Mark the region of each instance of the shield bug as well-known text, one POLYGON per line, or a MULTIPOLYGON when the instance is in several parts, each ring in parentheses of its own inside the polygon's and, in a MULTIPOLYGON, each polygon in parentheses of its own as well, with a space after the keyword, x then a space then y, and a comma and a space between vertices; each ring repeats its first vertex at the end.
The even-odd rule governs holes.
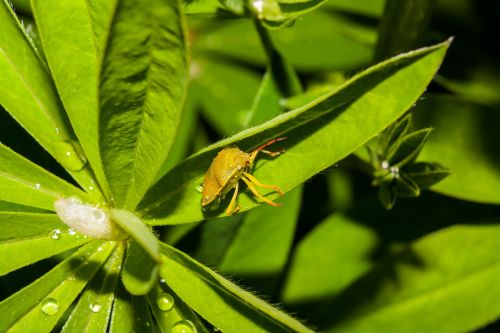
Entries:
POLYGON ((249 153, 244 152, 236 147, 230 147, 222 149, 214 159, 205 175, 203 184, 201 204, 203 208, 222 198, 234 188, 234 192, 231 200, 225 212, 228 216, 237 212, 241 207, 235 204, 239 189, 239 179, 243 180, 251 192, 257 197, 269 205, 277 207, 282 205, 265 197, 257 191, 256 186, 271 189, 283 196, 283 193, 279 187, 275 185, 264 184, 259 181, 252 175, 249 172, 259 152, 274 156, 281 154, 284 150, 274 152, 263 150, 268 146, 278 141, 286 139, 286 137, 270 140, 249 153))

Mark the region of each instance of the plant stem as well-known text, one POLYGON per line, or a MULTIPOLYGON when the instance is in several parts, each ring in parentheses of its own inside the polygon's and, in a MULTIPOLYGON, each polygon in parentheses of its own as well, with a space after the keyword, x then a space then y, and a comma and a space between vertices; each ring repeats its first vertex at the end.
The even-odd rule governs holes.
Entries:
POLYGON ((279 79, 277 83, 280 90, 283 96, 288 97, 301 93, 302 91, 301 83, 295 70, 281 54, 276 48, 267 29, 263 26, 259 20, 254 20, 254 23, 265 51, 269 60, 269 65, 270 69, 273 73, 273 77, 279 79))

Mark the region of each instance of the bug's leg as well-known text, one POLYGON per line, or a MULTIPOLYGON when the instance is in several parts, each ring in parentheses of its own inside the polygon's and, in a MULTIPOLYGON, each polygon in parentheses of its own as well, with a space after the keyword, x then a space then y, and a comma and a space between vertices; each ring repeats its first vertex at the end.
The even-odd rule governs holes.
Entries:
POLYGON ((275 156, 280 154, 285 151, 284 150, 283 148, 282 150, 275 152, 271 152, 263 149, 266 147, 278 141, 280 141, 285 139, 288 137, 283 137, 281 138, 277 138, 269 141, 260 146, 250 153, 250 164, 252 164, 256 157, 259 152, 261 151, 271 156, 275 156))
POLYGON ((240 207, 238 204, 233 210, 234 205, 235 207, 236 200, 238 193, 239 187, 239 183, 236 183, 236 184, 232 198, 225 212, 227 216, 228 215, 231 215, 239 211, 240 207))
POLYGON ((252 193, 266 203, 272 206, 279 207, 283 205, 279 203, 276 203, 260 194, 257 190, 253 184, 251 180, 243 176, 241 179, 245 182, 252 193))
POLYGON ((279 194, 279 195, 283 195, 283 193, 280 188, 281 187, 275 186, 277 185, 265 184, 261 183, 258 179, 249 173, 245 172, 243 173, 244 177, 245 177, 254 184, 260 187, 264 188, 268 188, 273 190, 279 194))

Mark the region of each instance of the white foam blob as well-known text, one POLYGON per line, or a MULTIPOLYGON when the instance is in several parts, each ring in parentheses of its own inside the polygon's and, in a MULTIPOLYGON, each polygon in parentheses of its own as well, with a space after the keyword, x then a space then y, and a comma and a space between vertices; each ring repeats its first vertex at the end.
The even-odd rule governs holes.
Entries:
POLYGON ((112 222, 107 211, 106 211, 101 208, 85 204, 75 198, 62 198, 55 201, 54 206, 56 213, 65 224, 83 234, 96 239, 116 240, 126 238, 126 234, 119 226, 112 222))

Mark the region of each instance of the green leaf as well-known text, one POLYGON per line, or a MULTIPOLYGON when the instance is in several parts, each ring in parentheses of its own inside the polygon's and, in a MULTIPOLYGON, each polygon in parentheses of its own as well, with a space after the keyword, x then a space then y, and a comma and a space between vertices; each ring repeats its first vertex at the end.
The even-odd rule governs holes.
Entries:
POLYGON ((411 178, 407 176, 403 173, 401 173, 396 179, 396 192, 398 196, 407 197, 418 197, 420 194, 420 190, 418 186, 411 178))
POLYGON ((138 244, 134 241, 129 241, 128 244, 127 254, 122 275, 122 281, 127 291, 134 295, 143 295, 147 294, 158 280, 158 267, 156 262, 152 260, 151 256, 138 244))
POLYGON ((280 97, 279 88, 275 79, 275 77, 269 68, 265 73, 251 107, 248 113, 248 119, 245 127, 249 127, 258 125, 282 113, 280 105, 280 97))
MULTIPOLYGON (((302 71, 353 70, 368 65, 373 56, 373 45, 376 35, 372 30, 369 34, 369 43, 365 37, 359 38, 360 24, 351 20, 340 20, 322 11, 315 11, 301 18, 291 27, 284 29, 270 31, 278 49, 282 52, 296 69, 302 71)), ((262 50, 258 36, 253 32, 251 20, 232 20, 218 23, 217 28, 208 33, 202 24, 197 30, 194 26, 193 34, 197 37, 193 41, 193 55, 202 53, 228 56, 239 61, 263 66, 267 65, 267 57, 262 50)))
POLYGON ((297 16, 302 15, 316 9, 326 2, 326 0, 281 0, 277 1, 283 15, 287 19, 292 18, 296 18, 297 16))
POLYGON ((71 304, 78 296, 88 282, 92 278, 109 256, 115 246, 115 242, 103 242, 95 241, 83 247, 42 277, 23 289, 14 294, 0 303, 0 331, 19 332, 49 332, 57 323, 71 304), (101 251, 97 250, 101 247, 101 251))
POLYGON ((409 0, 405 1, 391 0, 386 0, 383 16, 382 15, 379 30, 379 37, 376 49, 376 59, 381 60, 415 48, 422 46, 422 42, 426 40, 428 24, 431 17, 434 5, 437 2, 433 0, 409 0))
POLYGON ((162 283, 161 287, 154 288, 148 296, 148 300, 154 317, 158 323, 161 333, 171 333, 175 325, 185 323, 188 321, 196 328, 197 332, 204 333, 209 333, 205 326, 194 312, 189 307, 184 304, 180 298, 176 295, 163 283, 162 283))
POLYGON ((296 320, 266 303, 250 293, 243 290, 214 272, 210 270, 183 253, 163 243, 162 248, 163 264, 160 270, 160 275, 171 289, 187 304, 205 319, 223 332, 234 332, 238 331, 247 332, 313 332, 296 320))
POLYGON ((77 304, 61 330, 62 333, 73 332, 86 332, 90 333, 97 332, 106 332, 108 325, 115 296, 114 292, 123 260, 124 248, 121 244, 118 244, 109 258, 83 292, 77 304))
POLYGON ((104 57, 100 89, 101 114, 100 123, 100 145, 105 171, 112 191, 115 207, 133 210, 155 178, 173 143, 180 116, 187 83, 187 58, 185 24, 179 1, 144 0, 121 0, 117 9, 111 30, 111 36, 104 57))
POLYGON ((431 124, 435 129, 419 156, 419 160, 426 161, 436 161, 450 169, 452 174, 431 189, 450 196, 476 202, 500 204, 500 163, 498 157, 500 153, 500 145, 498 145, 498 132, 497 125, 500 121, 500 114, 497 109, 464 100, 460 98, 441 96, 430 96, 418 104, 414 117, 415 123, 422 127, 431 124))
MULTIPOLYGON (((175 142, 172 146, 166 159, 163 163, 156 177, 158 179, 165 175, 165 173, 171 169, 182 160, 187 157, 190 151, 193 138, 196 134, 195 129, 198 113, 198 111, 188 98, 185 104, 175 138, 175 142)), ((189 89, 188 94, 189 96, 189 89)))
POLYGON ((115 292, 115 300, 113 306, 110 323, 109 330, 110 333, 115 333, 134 332, 134 328, 136 327, 137 323, 132 302, 132 298, 136 297, 127 292, 123 285, 119 283, 115 292))
POLYGON ((381 15, 383 11, 384 7, 385 0, 328 0, 324 6, 326 8, 343 11, 350 13, 372 17, 377 17, 381 15))
POLYGON ((287 194, 283 199, 284 206, 278 209, 267 205, 258 208, 248 213, 238 230, 232 242, 228 247, 222 260, 217 267, 222 273, 242 277, 253 286, 257 286, 259 290, 267 295, 271 295, 285 266, 293 240, 301 202, 302 187, 300 187, 287 194), (260 279, 266 281, 257 285, 260 279))
POLYGON ((28 212, 35 213, 48 213, 48 211, 41 209, 35 207, 22 205, 5 201, 0 201, 0 211, 5 212, 25 212, 30 213, 28 212))
POLYGON ((222 135, 228 135, 236 132, 245 126, 247 111, 251 106, 255 93, 259 87, 259 79, 257 75, 243 66, 206 59, 195 58, 191 64, 191 70, 192 76, 189 88, 188 102, 202 108, 203 114, 212 126, 222 135))
MULTIPOLYGON (((199 240, 195 251, 193 251, 192 257, 210 267, 217 267, 222 259, 226 250, 230 245, 234 238, 246 215, 239 214, 207 221, 205 221, 200 223, 199 240)), ((173 227, 176 227, 194 224, 185 224, 183 225, 176 225, 173 227)))
POLYGON ((330 216, 313 229, 310 233, 305 236, 298 245, 292 257, 289 271, 283 291, 282 298, 287 305, 307 304, 313 301, 339 294, 342 290, 372 267, 370 255, 377 245, 377 236, 374 231, 341 214, 335 214, 330 216))
MULTIPOLYGON (((0 104, 11 114, 13 118, 27 130, 84 188, 89 189, 92 185, 96 187, 91 173, 80 156, 78 145, 73 139, 73 135, 60 101, 46 67, 42 64, 41 57, 36 50, 33 42, 27 35, 6 1, 4 0, 0 6, 0 29, 2 33, 0 37, 0 70, 2 74, 0 78, 0 86, 9 88, 0 90, 0 104)), ((99 193, 95 190, 95 196, 99 198, 99 193)), ((73 82, 67 86, 73 88, 73 82)), ((72 62, 74 57, 69 57, 72 62)))
MULTIPOLYGON (((444 43, 407 53, 370 68, 354 77, 345 84, 303 107, 286 113, 263 124, 244 131, 234 136, 207 147, 189 158, 168 173, 149 190, 139 208, 142 214, 155 219, 147 222, 153 224, 177 224, 201 220, 210 216, 203 215, 200 203, 200 195, 196 190, 212 160, 221 148, 237 143, 241 150, 249 151, 270 139, 288 135, 288 139, 277 144, 274 149, 285 148, 286 152, 266 163, 261 159, 257 159, 254 175, 263 182, 280 186, 283 191, 287 192, 317 173, 348 155, 377 134, 405 112, 421 94, 439 66, 449 43, 444 43)), ((244 194, 239 196, 240 213, 260 204, 244 194)))
POLYGON ((412 123, 410 114, 406 115, 406 116, 399 120, 389 128, 386 134, 384 134, 382 145, 382 150, 384 151, 394 146, 399 144, 399 141, 405 137, 408 134, 412 127, 412 123))
POLYGON ((132 213, 122 210, 112 209, 110 212, 112 221, 116 223, 140 245, 146 252, 149 256, 157 262, 161 261, 160 260, 160 250, 157 238, 153 235, 149 228, 136 216, 132 213))
POLYGON ((404 137, 393 147, 391 147, 387 156, 387 160, 391 167, 401 167, 414 161, 417 157, 427 140, 430 133, 433 129, 427 128, 417 131, 413 132, 409 134, 404 137))
MULTIPOLYGON (((112 19, 116 0, 111 1, 103 0, 89 2, 84 0, 54 0, 40 1, 32 0, 32 9, 46 56, 55 84, 77 137, 89 162, 102 190, 109 199, 109 191, 104 173, 98 144, 99 130, 98 126, 99 118, 98 83, 99 73, 110 24, 112 19)), ((73 168, 83 168, 85 164, 80 163, 73 168)))
POLYGON ((500 235, 499 218, 475 221, 471 221, 472 225, 458 225, 441 230, 416 241, 398 254, 389 257, 353 284, 339 297, 323 308, 320 330, 327 332, 396 332, 400 333, 421 332, 470 332, 495 320, 500 316, 500 306, 497 301, 500 294, 500 286, 496 283, 500 276, 500 256, 497 250, 500 235), (366 295, 370 295, 370 302, 362 303, 358 301, 366 299, 366 295), (332 318, 331 313, 336 313, 338 317, 332 318))
POLYGON ((78 234, 71 234, 67 232, 67 226, 61 222, 56 215, 27 213, 0 212, 0 276, 20 268, 79 246, 91 240, 78 234))
POLYGON ((397 193, 395 187, 390 184, 386 184, 384 183, 379 186, 378 192, 378 196, 381 203, 385 209, 390 210, 393 208, 397 197, 397 193))
POLYGON ((405 168, 404 172, 413 180, 420 189, 426 189, 439 182, 450 175, 451 171, 438 163, 422 162, 416 162, 405 168))
POLYGON ((54 201, 62 197, 76 197, 88 202, 92 202, 90 198, 82 191, 50 173, 6 147, 0 143, 0 199, 9 202, 36 207, 52 211, 54 210, 54 201))
POLYGON ((133 333, 137 332, 152 333, 156 332, 153 319, 152 319, 148 304, 145 296, 134 296, 130 294, 119 284, 118 289, 113 306, 113 314, 112 312, 109 333, 121 333, 128 332, 133 333))

